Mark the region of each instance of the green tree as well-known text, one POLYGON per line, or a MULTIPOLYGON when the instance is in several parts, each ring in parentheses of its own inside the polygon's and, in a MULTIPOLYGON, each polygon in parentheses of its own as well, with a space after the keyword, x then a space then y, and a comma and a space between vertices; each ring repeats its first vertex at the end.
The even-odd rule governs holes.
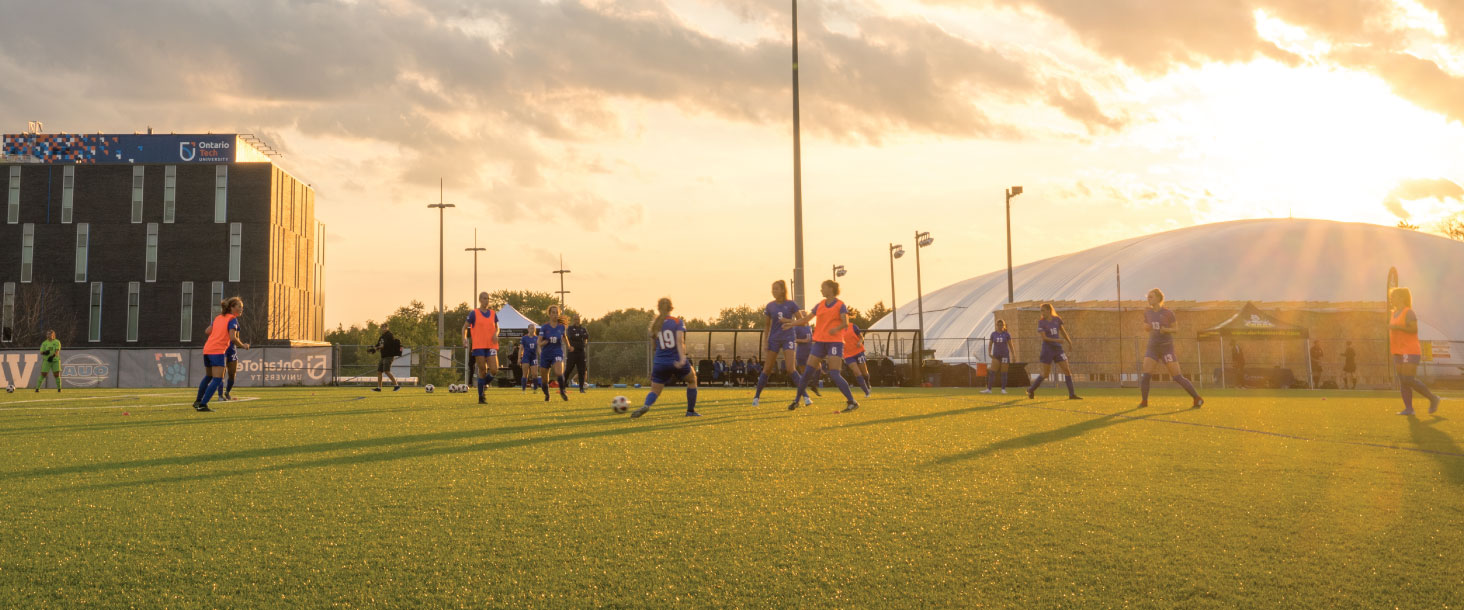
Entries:
POLYGON ((1440 233, 1449 238, 1460 241, 1464 241, 1464 211, 1446 219, 1440 223, 1439 228, 1440 233))
POLYGON ((718 316, 712 323, 712 328, 725 329, 757 329, 762 327, 765 323, 766 318, 762 312, 744 304, 733 308, 725 308, 721 310, 718 316))
MULTIPOLYGON (((496 309, 507 303, 527 318, 537 324, 543 324, 547 322, 547 311, 549 307, 559 304, 559 298, 550 293, 544 292, 505 290, 494 291, 489 295, 490 307, 496 309)), ((573 307, 566 306, 564 313, 573 317, 578 314, 573 307)))
POLYGON ((862 312, 850 307, 850 322, 862 329, 868 329, 872 324, 890 313, 890 311, 881 300, 870 308, 862 312))

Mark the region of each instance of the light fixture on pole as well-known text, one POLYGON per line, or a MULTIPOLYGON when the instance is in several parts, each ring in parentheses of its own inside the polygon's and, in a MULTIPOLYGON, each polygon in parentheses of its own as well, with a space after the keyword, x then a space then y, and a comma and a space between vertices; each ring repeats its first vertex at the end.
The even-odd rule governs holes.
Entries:
POLYGON ((920 250, 931 245, 934 241, 929 232, 917 232, 915 234, 917 270, 917 294, 918 322, 919 328, 916 361, 917 383, 920 378, 919 373, 921 367, 923 367, 925 330, 923 322, 923 287, 921 281, 921 265, 920 250))
POLYGON ((832 272, 833 278, 836 282, 839 277, 843 277, 846 273, 844 266, 840 265, 832 265, 832 272))
POLYGON ((1007 258, 1008 298, 1008 303, 1014 302, 1014 294, 1012 264, 1012 255, 1010 221, 1010 201, 1015 197, 1023 193, 1023 186, 1014 186, 1006 190, 1005 194, 1006 198, 1006 236, 1007 258))
POLYGON ((474 236, 474 247, 464 249, 473 253, 473 295, 469 303, 471 308, 476 308, 478 305, 478 253, 488 250, 484 247, 478 247, 476 241, 477 231, 475 227, 474 236))
POLYGON ((560 256, 560 265, 558 270, 552 271, 560 277, 560 290, 556 293, 560 295, 561 304, 560 302, 561 313, 562 313, 565 305, 565 295, 569 293, 569 291, 565 290, 564 282, 565 274, 572 272, 564 268, 562 253, 560 256))
POLYGON ((895 279, 893 261, 898 258, 901 258, 904 254, 902 245, 898 245, 891 243, 889 247, 891 284, 891 317, 893 329, 898 331, 897 302, 895 292, 895 279))
POLYGON ((430 204, 426 207, 439 209, 439 300, 437 334, 439 351, 445 342, 444 329, 445 320, 444 311, 444 248, 443 244, 444 238, 444 223, 445 209, 455 207, 455 204, 447 204, 442 202, 443 194, 443 183, 440 178, 440 195, 438 204, 430 204))

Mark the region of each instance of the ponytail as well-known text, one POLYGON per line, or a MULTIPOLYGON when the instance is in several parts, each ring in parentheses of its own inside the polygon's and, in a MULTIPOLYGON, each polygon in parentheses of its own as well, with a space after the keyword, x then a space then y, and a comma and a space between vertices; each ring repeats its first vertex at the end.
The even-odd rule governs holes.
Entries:
POLYGON ((231 309, 236 305, 243 305, 242 299, 236 296, 234 297, 230 297, 220 302, 221 311, 220 315, 225 315, 229 314, 231 309))
POLYGON ((657 306, 658 314, 648 329, 648 333, 654 338, 657 334, 661 326, 668 317, 673 308, 671 300, 667 297, 659 298, 657 306))

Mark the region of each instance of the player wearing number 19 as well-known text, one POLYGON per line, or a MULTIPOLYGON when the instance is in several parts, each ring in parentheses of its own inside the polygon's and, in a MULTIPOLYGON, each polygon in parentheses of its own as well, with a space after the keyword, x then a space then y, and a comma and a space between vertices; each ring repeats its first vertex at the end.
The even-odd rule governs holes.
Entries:
POLYGON ((847 400, 846 408, 841 412, 851 412, 859 407, 852 394, 848 383, 842 375, 844 341, 842 333, 849 325, 848 307, 839 298, 839 284, 832 280, 824 280, 821 285, 821 293, 824 298, 817 303, 807 315, 784 323, 790 327, 816 320, 813 334, 813 343, 807 363, 808 367, 800 381, 797 394, 788 409, 793 410, 799 407, 799 399, 806 396, 806 388, 818 370, 818 363, 821 359, 829 365, 829 374, 847 400))
POLYGON ((1143 361, 1143 373, 1141 377, 1141 401, 1136 407, 1141 408, 1147 407, 1152 374, 1156 372, 1162 362, 1174 381, 1187 391, 1193 400, 1192 408, 1200 408, 1204 403, 1203 398, 1198 394, 1190 381, 1182 375, 1181 368, 1175 356, 1173 336, 1177 331, 1177 320, 1172 311, 1164 307, 1165 297, 1160 289, 1156 288, 1149 291, 1147 298, 1149 306, 1144 313, 1145 328, 1150 333, 1145 357, 1143 361))
POLYGON ((499 329, 497 313, 489 308, 490 297, 486 291, 478 294, 479 306, 467 314, 463 330, 465 343, 469 346, 477 371, 478 404, 486 404, 485 389, 491 379, 497 375, 499 367, 498 358, 499 343, 498 339, 499 329))
POLYGON ((670 298, 661 298, 658 302, 658 315, 653 321, 649 329, 655 350, 651 378, 652 387, 645 399, 643 406, 631 413, 631 418, 637 418, 648 412, 668 383, 682 378, 687 384, 687 417, 695 417, 701 415, 694 410, 697 397, 697 377, 686 357, 684 320, 669 316, 673 308, 670 298))

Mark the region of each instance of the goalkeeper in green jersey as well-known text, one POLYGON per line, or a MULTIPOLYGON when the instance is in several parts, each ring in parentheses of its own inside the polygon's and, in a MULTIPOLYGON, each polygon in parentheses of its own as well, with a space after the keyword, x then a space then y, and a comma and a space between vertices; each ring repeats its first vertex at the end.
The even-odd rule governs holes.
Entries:
POLYGON ((46 377, 48 373, 56 380, 57 392, 61 392, 61 365, 60 356, 61 344, 56 338, 54 330, 47 330, 46 339, 40 346, 40 351, 42 359, 40 377, 35 391, 39 392, 41 388, 46 382, 46 377))

